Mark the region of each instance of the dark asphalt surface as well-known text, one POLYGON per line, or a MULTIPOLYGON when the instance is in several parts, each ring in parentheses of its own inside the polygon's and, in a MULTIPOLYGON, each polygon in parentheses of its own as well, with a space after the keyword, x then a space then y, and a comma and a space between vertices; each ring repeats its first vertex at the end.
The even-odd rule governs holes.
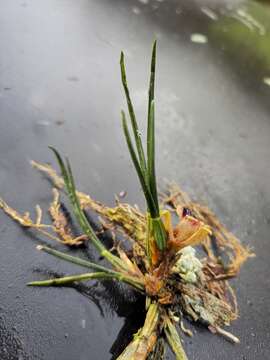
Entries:
MULTIPOLYGON (((120 126, 119 113, 124 104, 118 65, 120 50, 125 50, 128 76, 139 119, 145 119, 147 86, 151 43, 154 38, 158 38, 157 109, 157 159, 159 179, 175 180, 197 199, 208 204, 245 244, 254 247, 257 257, 246 264, 235 284, 240 306, 240 319, 235 322, 230 330, 241 338, 241 344, 236 346, 199 328, 193 339, 185 338, 185 348, 191 360, 229 359, 242 360, 266 360, 270 358, 270 303, 269 299, 270 281, 269 270, 270 234, 270 118, 269 103, 270 89, 256 76, 257 70, 255 61, 253 72, 244 73, 245 63, 236 66, 227 56, 221 44, 198 44, 190 42, 190 34, 199 32, 206 35, 209 24, 213 21, 201 8, 210 7, 219 15, 231 4, 220 3, 217 8, 214 1, 194 1, 52 0, 0 0, 0 193, 12 206, 22 211, 34 209, 36 202, 46 208, 51 198, 50 188, 47 182, 29 166, 29 159, 52 162, 54 158, 46 146, 53 145, 70 158, 79 188, 105 203, 113 204, 113 194, 126 189, 128 202, 144 204, 126 148, 120 126)), ((110 349, 127 317, 132 317, 133 326, 139 316, 130 314, 134 308, 133 299, 122 299, 117 306, 118 290, 96 284, 76 290, 72 288, 54 288, 38 289, 25 287, 26 282, 45 276, 39 273, 53 271, 66 274, 78 271, 76 267, 56 260, 35 250, 37 241, 0 212, 0 359, 77 360, 111 359, 110 349)))

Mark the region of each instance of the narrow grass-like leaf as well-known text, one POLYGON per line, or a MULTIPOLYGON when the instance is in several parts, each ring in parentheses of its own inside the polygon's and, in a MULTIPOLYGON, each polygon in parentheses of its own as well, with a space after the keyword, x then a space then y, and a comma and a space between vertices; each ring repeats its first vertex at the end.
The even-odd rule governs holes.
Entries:
POLYGON ((148 120, 147 142, 147 146, 148 168, 148 176, 149 186, 155 205, 158 210, 158 215, 159 213, 159 209, 157 191, 156 181, 155 166, 155 116, 154 101, 153 99, 150 105, 150 112, 148 120))
POLYGON ((85 234, 92 240, 94 244, 100 252, 106 249, 97 237, 94 231, 88 222, 86 217, 80 207, 79 201, 77 197, 73 178, 69 163, 67 169, 60 155, 56 149, 49 147, 54 153, 58 161, 61 171, 66 187, 68 195, 74 211, 76 217, 85 234))
POLYGON ((73 256, 63 252, 59 251, 47 246, 39 245, 37 248, 38 250, 43 251, 47 253, 63 260, 85 268, 93 269, 98 271, 114 273, 116 271, 107 268, 103 266, 93 263, 87 260, 82 259, 76 256, 73 256))
MULTIPOLYGON (((148 106, 147 129, 147 163, 145 166, 145 159, 141 139, 138 135, 138 128, 132 103, 130 98, 129 91, 127 84, 124 57, 123 53, 121 53, 120 61, 122 81, 125 92, 135 140, 138 156, 135 151, 128 128, 124 112, 122 112, 122 118, 123 128, 129 151, 140 181, 145 197, 150 215, 150 221, 147 228, 151 227, 152 234, 160 251, 164 251, 166 247, 167 235, 164 225, 160 217, 155 170, 155 113, 154 102, 155 80, 156 54, 156 41, 155 41, 152 48, 151 67, 151 71, 148 95, 148 106)), ((150 245, 150 231, 148 231, 146 246, 150 255, 150 245)))
POLYGON ((156 41, 154 41, 152 49, 151 66, 151 70, 149 86, 148 95, 148 120, 149 122, 150 114, 151 104, 154 99, 154 95, 155 79, 156 58, 156 41))
POLYGON ((97 272, 95 273, 87 273, 75 275, 68 276, 59 278, 49 279, 50 280, 37 281, 31 282, 26 285, 30 286, 59 286, 64 285, 78 281, 84 281, 92 279, 111 279, 114 277, 104 272, 97 272))
POLYGON ((69 192, 69 180, 67 172, 63 161, 62 158, 59 153, 54 147, 50 146, 49 145, 49 149, 53 151, 54 155, 55 155, 59 165, 64 182, 68 192, 69 192))
POLYGON ((154 102, 155 79, 156 57, 156 42, 155 40, 152 49, 150 76, 149 86, 148 93, 148 105, 147 128, 147 168, 149 185, 152 195, 158 209, 158 200, 156 187, 155 164, 155 120, 154 105, 153 100, 154 102))
POLYGON ((151 194, 147 185, 146 180, 142 171, 134 149, 128 128, 124 111, 121 112, 122 118, 122 123, 123 129, 127 144, 131 157, 142 187, 146 200, 148 207, 149 213, 150 211, 151 216, 155 217, 158 215, 156 207, 151 194))
POLYGON ((116 256, 115 256, 108 251, 98 238, 93 230, 80 206, 79 201, 77 197, 75 185, 71 169, 69 162, 67 160, 67 168, 65 165, 60 155, 57 150, 52 147, 50 148, 54 153, 58 161, 66 187, 68 196, 72 205, 75 216, 81 227, 83 231, 89 238, 93 243, 96 248, 99 252, 101 256, 103 256, 112 264, 116 267, 121 269, 125 269, 125 264, 116 256))
POLYGON ((167 234, 162 220, 159 216, 159 218, 152 218, 150 219, 151 223, 151 226, 153 230, 153 235, 159 250, 163 251, 166 247, 167 234))
POLYGON ((119 278, 124 276, 125 280, 125 282, 127 282, 131 284, 141 290, 144 288, 143 281, 140 280, 132 276, 125 274, 123 274, 119 272, 91 262, 87 260, 82 259, 78 257, 73 256, 46 246, 40 245, 39 244, 38 249, 56 257, 66 261, 83 267, 92 269, 97 270, 100 272, 103 272, 119 278))
POLYGON ((71 283, 80 281, 84 281, 94 279, 99 279, 104 280, 113 279, 124 282, 128 284, 141 291, 145 290, 144 289, 144 285, 132 277, 118 272, 97 272, 93 273, 87 273, 68 276, 64 277, 38 281, 31 282, 26 285, 31 286, 62 286, 71 283))
POLYGON ((130 117, 135 141, 139 159, 141 170, 144 175, 146 174, 146 162, 143 148, 140 134, 136 118, 129 91, 127 83, 125 66, 124 55, 122 51, 121 53, 120 60, 121 76, 122 82, 124 89, 127 103, 130 117))

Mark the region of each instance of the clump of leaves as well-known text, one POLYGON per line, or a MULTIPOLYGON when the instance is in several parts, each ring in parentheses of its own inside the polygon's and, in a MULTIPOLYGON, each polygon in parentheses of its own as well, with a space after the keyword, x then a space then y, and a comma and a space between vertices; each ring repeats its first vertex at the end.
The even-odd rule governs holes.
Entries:
POLYGON ((121 113, 125 139, 146 200, 147 211, 144 215, 138 208, 117 201, 115 207, 109 207, 94 200, 88 195, 77 191, 69 160, 64 161, 56 149, 51 148, 55 155, 61 171, 61 176, 49 165, 32 162, 33 166, 48 176, 54 185, 52 202, 49 208, 52 224, 42 224, 42 209, 36 206, 37 217, 35 221, 31 219, 29 213, 21 215, 0 198, 0 206, 4 211, 21 225, 35 230, 52 239, 69 246, 76 246, 88 240, 93 244, 101 256, 106 259, 110 267, 103 266, 39 244, 38 249, 59 258, 85 268, 90 272, 29 283, 30 286, 60 286, 65 284, 95 279, 109 279, 124 282, 145 296, 146 304, 146 315, 143 327, 135 334, 133 339, 117 359, 122 360, 162 359, 164 355, 165 339, 178 360, 187 359, 177 328, 178 324, 183 333, 192 336, 192 332, 184 326, 184 318, 204 324, 211 332, 223 335, 237 344, 238 338, 222 329, 238 317, 236 298, 232 289, 229 285, 227 279, 236 276, 241 266, 248 257, 252 255, 250 251, 244 248, 234 236, 220 223, 209 209, 193 202, 175 185, 169 185, 164 193, 159 198, 157 189, 155 169, 155 105, 154 98, 156 55, 156 41, 152 50, 151 70, 148 99, 146 156, 127 84, 123 52, 120 59, 121 75, 126 98, 132 131, 130 132, 125 112, 121 113), (120 243, 115 243, 114 252, 106 248, 94 230, 85 214, 87 207, 99 214, 102 226, 114 234, 120 231, 131 245, 132 251, 127 251, 120 243), (60 191, 66 192, 82 233, 79 237, 73 234, 68 218, 61 204, 60 191), (207 256, 199 260, 192 246, 201 246, 207 256), (179 221, 175 227, 172 223, 172 212, 177 214, 179 221), (221 253, 227 255, 227 264, 222 261, 221 253))

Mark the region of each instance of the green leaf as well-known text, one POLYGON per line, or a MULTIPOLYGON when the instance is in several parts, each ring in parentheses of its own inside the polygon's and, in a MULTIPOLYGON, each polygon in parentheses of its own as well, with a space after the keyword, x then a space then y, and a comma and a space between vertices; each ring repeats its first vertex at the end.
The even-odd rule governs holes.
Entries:
POLYGON ((155 167, 155 118, 154 105, 154 101, 151 102, 150 111, 150 115, 148 121, 147 143, 148 168, 148 178, 150 191, 152 195, 155 205, 158 210, 158 216, 159 214, 159 208, 157 192, 156 180, 155 167))
POLYGON ((95 273, 87 273, 75 275, 68 276, 59 278, 49 279, 50 280, 37 281, 31 282, 26 285, 30 286, 61 286, 75 282, 80 281, 84 281, 92 279, 111 279, 115 277, 111 275, 104 272, 97 272, 95 273))
POLYGON ((147 166, 149 186, 151 192, 157 208, 159 209, 157 191, 156 183, 155 166, 155 115, 154 102, 155 80, 156 58, 156 41, 154 41, 152 49, 151 64, 151 69, 149 86, 148 95, 148 106, 147 129, 147 166))
POLYGON ((165 250, 166 246, 167 234, 162 220, 159 216, 159 218, 151 218, 150 220, 154 238, 158 247, 161 251, 165 250))
POLYGON ((146 180, 142 171, 137 157, 134 149, 130 135, 128 128, 124 111, 121 112, 122 118, 122 124, 125 137, 130 154, 132 160, 138 176, 145 196, 149 211, 151 215, 155 217, 157 212, 157 209, 155 208, 155 204, 152 197, 147 185, 146 180))
POLYGON ((37 249, 41 251, 43 251, 47 253, 63 260, 74 264, 85 268, 88 268, 96 270, 103 272, 114 272, 114 271, 105 267, 80 258, 79 257, 70 255, 47 246, 39 245, 38 245, 37 249))
POLYGON ((60 155, 56 149, 52 147, 49 147, 54 153, 58 161, 65 184, 68 196, 72 205, 74 213, 79 224, 83 231, 89 238, 99 252, 101 256, 103 256, 113 265, 117 268, 125 269, 125 265, 122 260, 110 253, 101 242, 98 238, 81 208, 76 192, 76 189, 69 161, 67 159, 67 165, 66 167, 60 155))
MULTIPOLYGON (((155 105, 154 101, 155 83, 156 55, 156 41, 155 41, 152 48, 151 67, 151 71, 148 95, 147 137, 147 163, 145 167, 145 158, 140 137, 138 137, 138 128, 132 103, 130 98, 129 91, 127 84, 123 52, 121 52, 120 64, 121 68, 122 81, 124 88, 131 120, 135 143, 137 148, 138 156, 135 151, 128 128, 124 112, 122 112, 122 120, 123 128, 129 151, 143 190, 151 220, 147 226, 151 226, 151 230, 159 250, 163 251, 166 247, 167 235, 164 225, 160 216, 156 179, 155 166, 155 105)), ((150 238, 149 236, 150 232, 148 228, 148 234, 146 244, 148 251, 150 248, 150 238)))
POLYGON ((154 95, 155 79, 156 58, 156 41, 154 41, 152 49, 151 66, 150 80, 149 84, 148 97, 148 120, 149 122, 151 104, 154 99, 154 95))
POLYGON ((80 206, 80 204, 76 194, 76 191, 74 181, 69 162, 67 160, 67 168, 65 165, 60 155, 57 150, 52 147, 50 148, 54 153, 58 161, 61 171, 65 184, 69 198, 73 208, 74 213, 80 225, 84 232, 93 242, 99 251, 107 250, 97 237, 94 231, 88 221, 80 206))
POLYGON ((119 280, 131 285, 141 291, 144 290, 144 285, 141 279, 139 279, 133 276, 128 275, 124 273, 112 270, 105 267, 88 261, 56 250, 46 246, 38 245, 38 249, 63 260, 80 266, 92 269, 98 270, 98 273, 84 274, 80 275, 80 279, 72 277, 66 277, 62 279, 64 281, 59 283, 59 279, 45 280, 45 281, 29 283, 28 285, 35 286, 64 285, 62 284, 66 283, 81 280, 87 280, 91 278, 98 278, 90 274, 101 274, 99 278, 109 278, 119 280))
POLYGON ((124 56, 123 52, 121 52, 120 61, 121 75, 122 83, 124 88, 127 104, 130 117, 134 136, 135 141, 139 159, 141 170, 144 175, 146 174, 146 162, 143 148, 142 144, 141 137, 136 118, 129 91, 127 83, 125 65, 124 56))

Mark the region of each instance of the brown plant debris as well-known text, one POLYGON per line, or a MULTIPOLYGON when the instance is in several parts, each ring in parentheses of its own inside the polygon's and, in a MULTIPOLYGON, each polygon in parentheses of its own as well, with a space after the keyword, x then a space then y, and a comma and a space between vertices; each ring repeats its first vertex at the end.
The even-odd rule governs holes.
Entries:
POLYGON ((52 219, 53 223, 53 228, 54 230, 65 245, 78 245, 82 244, 86 239, 87 241, 87 236, 83 235, 76 237, 72 234, 72 231, 66 215, 64 211, 61 209, 60 196, 59 191, 55 188, 53 188, 53 200, 49 208, 49 213, 52 219))
POLYGON ((244 262, 250 257, 256 256, 250 249, 243 246, 237 238, 230 232, 226 228, 217 218, 211 210, 206 207, 191 201, 190 197, 175 183, 170 183, 164 193, 161 194, 162 201, 164 205, 168 205, 179 214, 185 211, 194 214, 195 217, 203 223, 208 225, 211 230, 211 233, 204 237, 201 243, 209 258, 208 266, 213 270, 212 274, 215 279, 218 280, 224 279, 236 276, 244 262), (213 249, 213 241, 215 241, 218 249, 227 254, 229 258, 229 264, 226 265, 219 262, 221 259, 216 256, 213 249), (215 269, 217 273, 214 275, 215 269))
POLYGON ((2 208, 4 212, 23 227, 35 230, 46 237, 61 243, 72 246, 76 245, 80 245, 87 239, 87 235, 81 235, 77 237, 73 235, 69 224, 65 214, 61 209, 61 205, 59 201, 60 194, 59 194, 58 190, 54 188, 53 191, 53 200, 48 210, 54 224, 42 224, 42 215, 43 215, 41 207, 37 204, 35 208, 36 212, 36 221, 32 220, 28 211, 23 214, 21 214, 10 206, 2 199, 0 197, 0 208, 2 208))

